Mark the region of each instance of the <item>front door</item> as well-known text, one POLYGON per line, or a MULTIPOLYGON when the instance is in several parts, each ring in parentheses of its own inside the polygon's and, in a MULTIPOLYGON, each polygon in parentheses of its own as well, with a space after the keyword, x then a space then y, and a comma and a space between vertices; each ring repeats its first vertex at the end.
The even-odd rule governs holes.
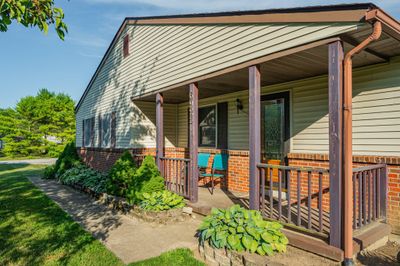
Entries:
MULTIPOLYGON (((287 158, 287 151, 286 146, 289 139, 289 129, 290 131, 289 122, 289 92, 280 93, 261 96, 261 106, 262 152, 261 159, 263 163, 279 165, 285 165, 287 158)), ((278 180, 278 171, 276 168, 273 172, 273 176, 274 188, 277 184, 278 180)), ((282 177, 282 187, 286 188, 286 178, 282 177)))

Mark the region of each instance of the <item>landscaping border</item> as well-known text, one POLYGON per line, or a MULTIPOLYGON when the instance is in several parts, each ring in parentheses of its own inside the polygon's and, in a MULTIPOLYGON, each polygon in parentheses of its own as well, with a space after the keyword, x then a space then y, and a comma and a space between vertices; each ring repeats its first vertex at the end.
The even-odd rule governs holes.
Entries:
POLYGON ((98 193, 88 188, 84 187, 80 185, 75 184, 73 185, 66 185, 87 194, 102 204, 112 209, 122 212, 122 213, 149 223, 163 224, 164 225, 177 222, 183 222, 191 217, 191 212, 185 211, 185 206, 184 208, 165 210, 167 211, 158 211, 160 212, 144 210, 137 206, 128 203, 126 199, 121 197, 110 195, 106 193, 98 193))
POLYGON ((223 249, 217 249, 210 246, 208 242, 204 242, 204 246, 199 244, 199 251, 201 258, 205 260, 207 264, 211 265, 228 266, 246 266, 267 265, 284 265, 276 262, 270 264, 269 260, 267 256, 263 256, 256 254, 252 254, 245 252, 239 252, 231 250, 223 249))

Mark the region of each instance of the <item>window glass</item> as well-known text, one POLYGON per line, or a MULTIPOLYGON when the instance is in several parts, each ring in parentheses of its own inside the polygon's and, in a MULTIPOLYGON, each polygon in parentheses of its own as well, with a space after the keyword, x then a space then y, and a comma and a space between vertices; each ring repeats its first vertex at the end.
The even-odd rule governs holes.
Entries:
POLYGON ((93 145, 93 140, 92 136, 93 132, 93 125, 94 127, 93 119, 95 118, 88 118, 90 119, 85 119, 83 122, 84 129, 83 132, 83 138, 84 146, 87 147, 92 147, 93 145))
POLYGON ((199 114, 198 112, 199 120, 199 146, 208 147, 215 147, 216 145, 216 107, 214 106, 209 106, 207 107, 199 108, 199 114))
POLYGON ((110 147, 111 145, 111 114, 107 114, 102 116, 101 123, 102 123, 101 128, 102 132, 101 133, 102 140, 101 141, 101 147, 110 147))

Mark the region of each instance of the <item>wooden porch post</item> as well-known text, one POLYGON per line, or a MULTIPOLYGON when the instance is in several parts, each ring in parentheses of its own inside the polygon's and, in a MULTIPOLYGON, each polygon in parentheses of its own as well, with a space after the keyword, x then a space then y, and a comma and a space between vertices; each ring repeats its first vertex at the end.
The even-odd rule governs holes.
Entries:
POLYGON ((198 202, 198 173, 199 175, 198 168, 198 87, 197 83, 191 83, 189 87, 189 102, 190 108, 189 131, 189 143, 191 164, 190 175, 190 202, 198 202))
POLYGON ((342 111, 343 73, 343 46, 339 40, 329 44, 329 111, 329 161, 330 203, 330 231, 329 244, 336 247, 341 248, 342 246, 342 236, 343 232, 342 227, 342 155, 342 111))
POLYGON ((162 170, 161 162, 160 158, 164 156, 164 144, 163 123, 163 96, 161 93, 157 93, 156 96, 156 162, 159 169, 162 170))
POLYGON ((257 164, 260 163, 261 147, 261 139, 260 118, 261 114, 260 103, 260 65, 257 65, 249 67, 249 180, 250 197, 249 200, 250 209, 254 209, 258 210, 260 202, 259 194, 259 175, 257 167, 257 164))

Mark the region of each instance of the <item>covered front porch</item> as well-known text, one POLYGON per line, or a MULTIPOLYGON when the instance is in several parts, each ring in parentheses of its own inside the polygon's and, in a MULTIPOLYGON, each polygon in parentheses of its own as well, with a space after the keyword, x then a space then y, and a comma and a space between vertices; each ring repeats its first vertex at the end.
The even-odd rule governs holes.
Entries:
MULTIPOLYGON (((223 208, 235 203, 260 211, 266 219, 278 220, 294 231, 311 235, 340 250, 344 247, 344 229, 350 226, 354 231, 386 219, 387 170, 385 164, 355 165, 350 176, 342 168, 346 161, 343 154, 346 138, 343 128, 343 55, 372 33, 369 27, 360 32, 313 42, 254 60, 156 92, 131 98, 135 101, 156 102, 156 159, 158 166, 166 181, 167 188, 186 197, 194 208, 206 210, 215 207, 223 208), (203 136, 199 134, 199 107, 206 106, 209 98, 214 98, 216 103, 228 102, 231 113, 237 112, 241 118, 224 120, 230 125, 231 132, 215 131, 215 147, 199 147, 203 136), (222 188, 212 195, 199 177, 198 160, 199 153, 210 153, 209 169, 211 168, 215 154, 225 154, 229 157, 223 178, 219 179, 222 188), (177 140, 175 149, 165 146, 165 128, 164 109, 165 105, 176 105, 186 119, 177 116, 178 130, 186 141, 177 140), (313 79, 325 82, 326 91, 322 90, 326 100, 313 102, 316 90, 313 79), (295 137, 306 130, 317 131, 316 135, 328 135, 326 144, 322 139, 307 139, 307 133, 302 134, 303 138, 295 137), (344 221, 344 205, 349 200, 353 215, 351 225, 344 221), (267 130, 276 127, 279 145, 269 145, 268 138, 272 135, 267 130), (351 199, 344 197, 344 180, 351 180, 351 199), (328 154, 313 155, 316 144, 327 147, 328 154), (324 106, 328 113, 315 113, 309 108, 312 104, 324 106), (303 80, 296 90, 290 90, 291 81, 303 80), (232 189, 232 180, 243 185, 243 189, 232 189), (303 163, 308 155, 317 157, 313 163, 303 163), (267 120, 274 111, 279 113, 274 120, 267 120), (219 136, 225 134, 227 141, 218 142, 219 136), (302 111, 301 115, 293 110, 293 106, 302 111), (243 148, 233 150, 232 143, 243 148), (247 133, 234 136, 241 129, 247 133), (295 127, 292 119, 300 121, 295 127), (248 96, 243 97, 244 90, 248 96)), ((384 36, 352 60, 355 68, 387 62, 388 58, 399 51, 388 47, 396 42, 388 35, 384 36)), ((215 119, 225 119, 216 112, 215 119)))

